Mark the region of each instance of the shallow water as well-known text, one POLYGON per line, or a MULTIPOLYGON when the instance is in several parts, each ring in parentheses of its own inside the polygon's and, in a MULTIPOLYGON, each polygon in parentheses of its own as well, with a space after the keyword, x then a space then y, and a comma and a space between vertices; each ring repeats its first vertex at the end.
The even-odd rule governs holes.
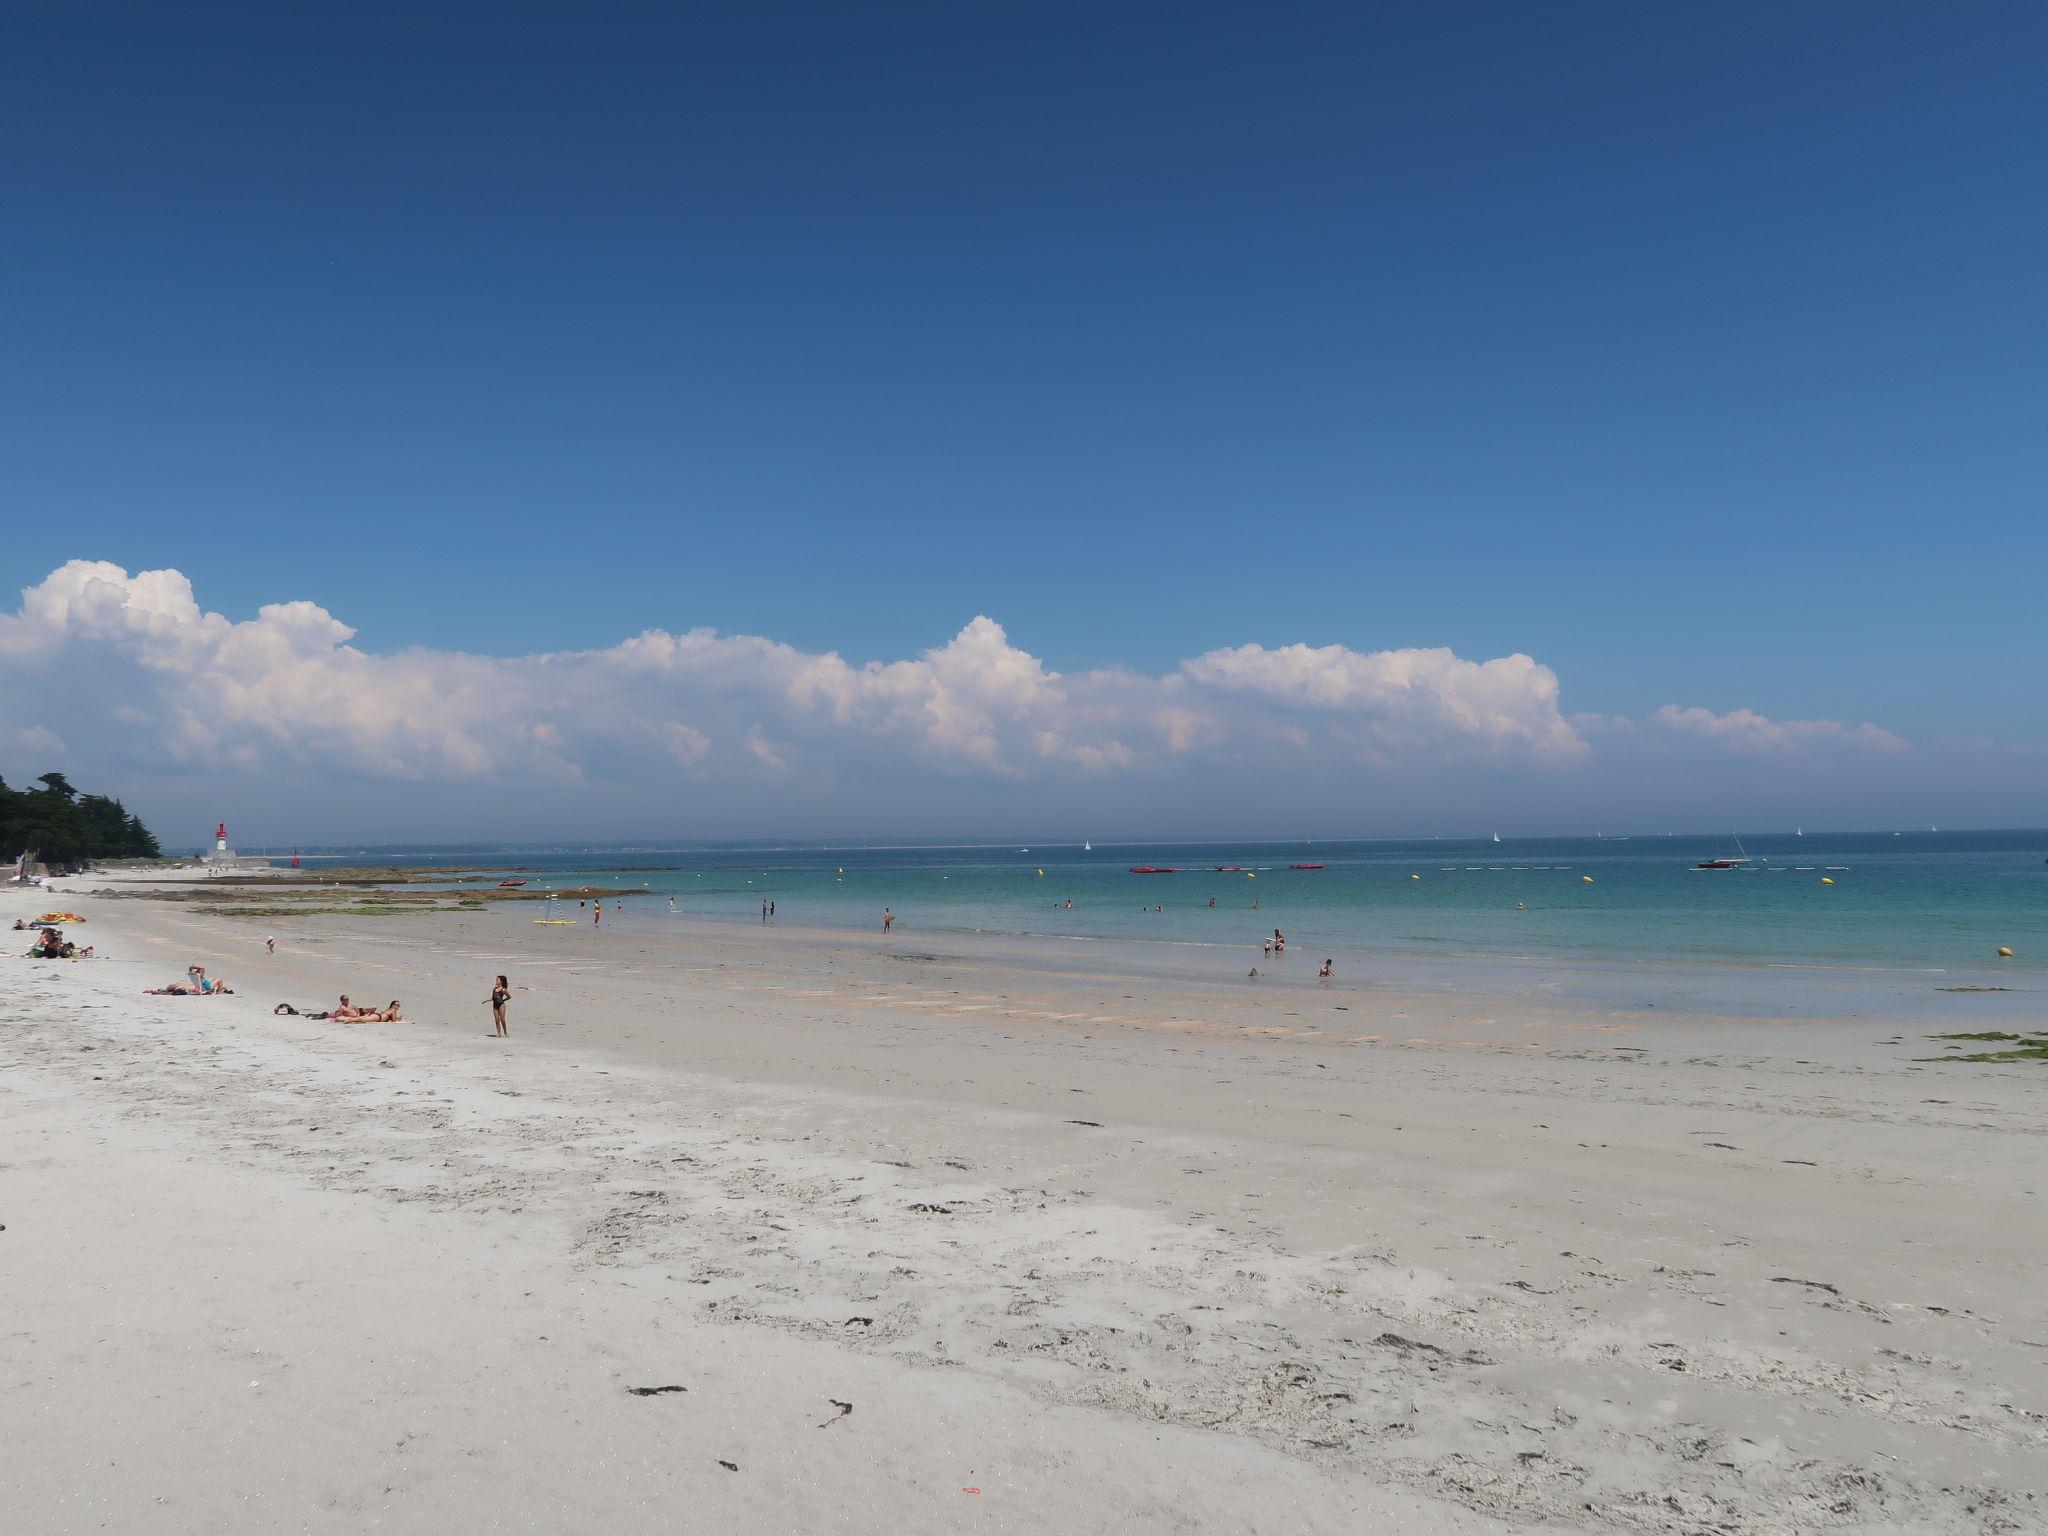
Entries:
POLYGON ((961 931, 1225 948, 1232 966, 1276 927, 1288 935, 1290 967, 1307 955, 1369 956, 1406 971, 1401 959, 1549 963, 1635 961, 1897 973, 1951 972, 1953 984, 1994 985, 2005 975, 2032 989, 2048 971, 2048 831, 1744 836, 1755 867, 1700 873, 1695 863, 1734 850, 1715 837, 1157 845, 868 848, 798 848, 480 855, 428 853, 378 860, 517 868, 537 887, 643 885, 652 910, 750 918, 767 899, 793 924, 877 928, 884 905, 896 912, 900 933, 961 931), (1175 874, 1133 875, 1137 865, 1171 866, 1175 874))

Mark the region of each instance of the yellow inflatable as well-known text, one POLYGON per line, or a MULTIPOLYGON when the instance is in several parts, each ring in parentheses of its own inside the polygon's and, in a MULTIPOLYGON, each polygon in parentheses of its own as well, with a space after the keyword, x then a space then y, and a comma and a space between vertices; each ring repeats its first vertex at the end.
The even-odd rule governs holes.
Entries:
POLYGON ((1831 877, 1827 876, 1822 876, 1819 883, 1826 885, 1832 885, 1835 883, 1831 877))
POLYGON ((2013 952, 2009 947, 2001 946, 1997 949, 1997 954, 2001 957, 2012 958, 2013 952))
POLYGON ((81 924, 85 922, 85 918, 77 914, 69 912, 47 912, 35 921, 50 924, 60 924, 64 923, 81 924))
POLYGON ((1594 883, 1594 877, 1585 874, 1582 878, 1582 883, 1594 883))

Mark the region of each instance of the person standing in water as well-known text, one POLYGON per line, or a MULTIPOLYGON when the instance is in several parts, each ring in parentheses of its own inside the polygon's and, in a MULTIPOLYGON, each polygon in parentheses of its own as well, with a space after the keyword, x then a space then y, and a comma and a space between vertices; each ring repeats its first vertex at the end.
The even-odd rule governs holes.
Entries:
POLYGON ((503 974, 498 974, 489 999, 493 1013, 495 1038, 509 1038, 505 1010, 510 998, 508 978, 503 974))
POLYGON ((894 919, 891 910, 885 907, 883 917, 882 928, 885 935, 889 934, 892 928, 894 919))

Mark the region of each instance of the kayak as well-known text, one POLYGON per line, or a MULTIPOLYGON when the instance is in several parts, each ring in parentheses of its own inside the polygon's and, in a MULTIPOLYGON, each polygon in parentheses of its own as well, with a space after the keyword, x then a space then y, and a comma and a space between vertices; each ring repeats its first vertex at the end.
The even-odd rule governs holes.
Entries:
POLYGON ((1167 874, 1176 872, 1173 867, 1136 866, 1129 868, 1131 873, 1144 875, 1167 874))
POLYGON ((1298 863, 1288 866, 1293 870, 1323 870, 1326 866, 1321 863, 1298 863))
POLYGON ((515 889, 524 887, 528 882, 524 880, 507 879, 498 883, 498 888, 505 889, 515 889))

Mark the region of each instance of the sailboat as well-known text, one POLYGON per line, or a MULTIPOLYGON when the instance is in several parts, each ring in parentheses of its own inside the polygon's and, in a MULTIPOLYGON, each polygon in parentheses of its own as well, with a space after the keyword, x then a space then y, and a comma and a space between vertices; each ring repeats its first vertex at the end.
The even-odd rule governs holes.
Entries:
POLYGON ((1728 870, 1737 869, 1754 862, 1753 858, 1747 855, 1740 842, 1739 837, 1731 832, 1731 837, 1738 851, 1737 856, 1732 858, 1723 856, 1700 861, 1694 865, 1694 870, 1728 870))
POLYGON ((1492 834, 1492 842, 1498 845, 1501 841, 1497 831, 1492 834))
POLYGON ((1803 837, 1803 828, 1795 827, 1795 837, 1803 837))
POLYGON ((1092 842, 1084 840, 1084 852, 1092 851, 1092 842))

